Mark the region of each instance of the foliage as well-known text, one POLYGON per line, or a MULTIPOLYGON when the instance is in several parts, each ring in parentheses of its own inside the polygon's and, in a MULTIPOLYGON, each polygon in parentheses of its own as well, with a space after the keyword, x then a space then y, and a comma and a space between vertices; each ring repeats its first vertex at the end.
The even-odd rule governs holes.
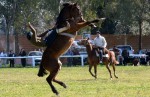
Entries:
MULTIPOLYGON (((109 19, 102 24, 104 26, 101 26, 101 22, 97 24, 98 28, 95 28, 101 30, 106 33, 112 34, 116 33, 120 34, 124 33, 129 34, 138 34, 139 30, 139 21, 143 22, 142 23, 142 31, 144 35, 145 35, 149 34, 150 28, 149 29, 150 17, 149 11, 150 7, 149 0, 98 0, 0 0, 0 15, 4 15, 6 19, 7 25, 12 26, 16 29, 16 32, 21 33, 25 32, 27 29, 27 24, 29 21, 33 24, 38 28, 38 32, 42 32, 48 28, 53 26, 60 10, 62 7, 62 3, 65 2, 77 2, 80 6, 82 10, 84 18, 87 20, 90 20, 94 18, 100 18, 105 17, 109 19)), ((86 29, 81 30, 81 32, 88 31, 92 30, 88 27, 84 28, 86 29)))
POLYGON ((117 26, 115 27, 117 28, 116 33, 120 33, 133 34, 139 34, 139 28, 140 30, 139 25, 140 25, 139 22, 141 22, 143 26, 142 25, 143 35, 149 34, 149 27, 148 29, 147 25, 150 25, 149 23, 150 17, 149 11, 150 7, 149 0, 135 0, 137 1, 131 0, 113 0, 111 3, 110 1, 107 7, 106 5, 106 12, 109 17, 112 13, 114 21, 118 22, 117 26))
MULTIPOLYGON (((92 77, 88 71, 88 67, 86 66, 84 67, 62 67, 62 69, 59 73, 57 77, 57 79, 58 79, 66 83, 68 87, 65 89, 61 86, 53 82, 53 83, 58 90, 60 94, 61 97, 144 97, 149 97, 150 87, 150 80, 149 76, 150 72, 150 67, 148 66, 142 66, 138 67, 130 66, 117 66, 116 68, 116 72, 119 78, 120 79, 114 79, 110 80, 109 78, 109 74, 105 66, 98 66, 98 77, 96 80, 92 77)), ((37 77, 38 68, 0 68, 0 91, 1 97, 58 97, 54 94, 53 94, 47 82, 46 81, 46 76, 42 78, 37 77)))

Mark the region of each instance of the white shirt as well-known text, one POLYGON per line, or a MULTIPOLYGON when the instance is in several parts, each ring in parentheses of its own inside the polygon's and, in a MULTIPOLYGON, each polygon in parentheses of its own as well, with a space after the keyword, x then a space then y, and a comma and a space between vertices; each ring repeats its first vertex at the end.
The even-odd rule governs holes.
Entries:
POLYGON ((7 54, 3 52, 1 52, 0 55, 2 57, 7 57, 7 54))
POLYGON ((100 35, 94 39, 94 45, 97 45, 95 46, 106 48, 107 44, 107 43, 104 37, 100 35))

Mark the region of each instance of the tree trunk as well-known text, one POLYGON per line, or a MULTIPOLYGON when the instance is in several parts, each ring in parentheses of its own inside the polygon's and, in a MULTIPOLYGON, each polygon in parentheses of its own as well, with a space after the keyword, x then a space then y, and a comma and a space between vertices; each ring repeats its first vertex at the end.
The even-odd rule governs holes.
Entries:
POLYGON ((9 52, 10 48, 10 43, 9 38, 10 34, 9 36, 10 29, 9 31, 9 26, 7 24, 6 35, 6 51, 9 52))
POLYGON ((15 29, 15 53, 18 54, 19 54, 19 49, 18 38, 18 34, 15 29))
POLYGON ((139 23, 139 50, 143 49, 142 48, 142 20, 140 18, 139 23))

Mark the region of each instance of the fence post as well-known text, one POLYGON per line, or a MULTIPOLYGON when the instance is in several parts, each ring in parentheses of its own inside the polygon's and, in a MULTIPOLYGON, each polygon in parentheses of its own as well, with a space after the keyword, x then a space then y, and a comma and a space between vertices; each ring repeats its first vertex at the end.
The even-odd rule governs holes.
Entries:
POLYGON ((32 67, 35 67, 35 57, 32 57, 32 67))
POLYGON ((82 56, 81 54, 81 65, 84 66, 83 54, 82 56))

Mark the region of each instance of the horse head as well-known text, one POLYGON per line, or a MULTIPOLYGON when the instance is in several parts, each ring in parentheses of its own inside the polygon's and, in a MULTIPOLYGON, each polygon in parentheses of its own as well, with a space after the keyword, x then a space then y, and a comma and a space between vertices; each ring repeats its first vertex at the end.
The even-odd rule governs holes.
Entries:
POLYGON ((65 21, 72 18, 76 21, 75 22, 79 23, 80 22, 84 22, 85 20, 84 21, 83 17, 80 7, 76 4, 78 3, 65 3, 64 2, 63 7, 60 12, 59 16, 57 18, 56 24, 58 28, 64 26, 65 25, 64 22, 65 24, 64 20, 65 21))
POLYGON ((90 42, 88 37, 87 39, 83 39, 78 42, 79 45, 85 45, 83 46, 90 45, 90 42))

